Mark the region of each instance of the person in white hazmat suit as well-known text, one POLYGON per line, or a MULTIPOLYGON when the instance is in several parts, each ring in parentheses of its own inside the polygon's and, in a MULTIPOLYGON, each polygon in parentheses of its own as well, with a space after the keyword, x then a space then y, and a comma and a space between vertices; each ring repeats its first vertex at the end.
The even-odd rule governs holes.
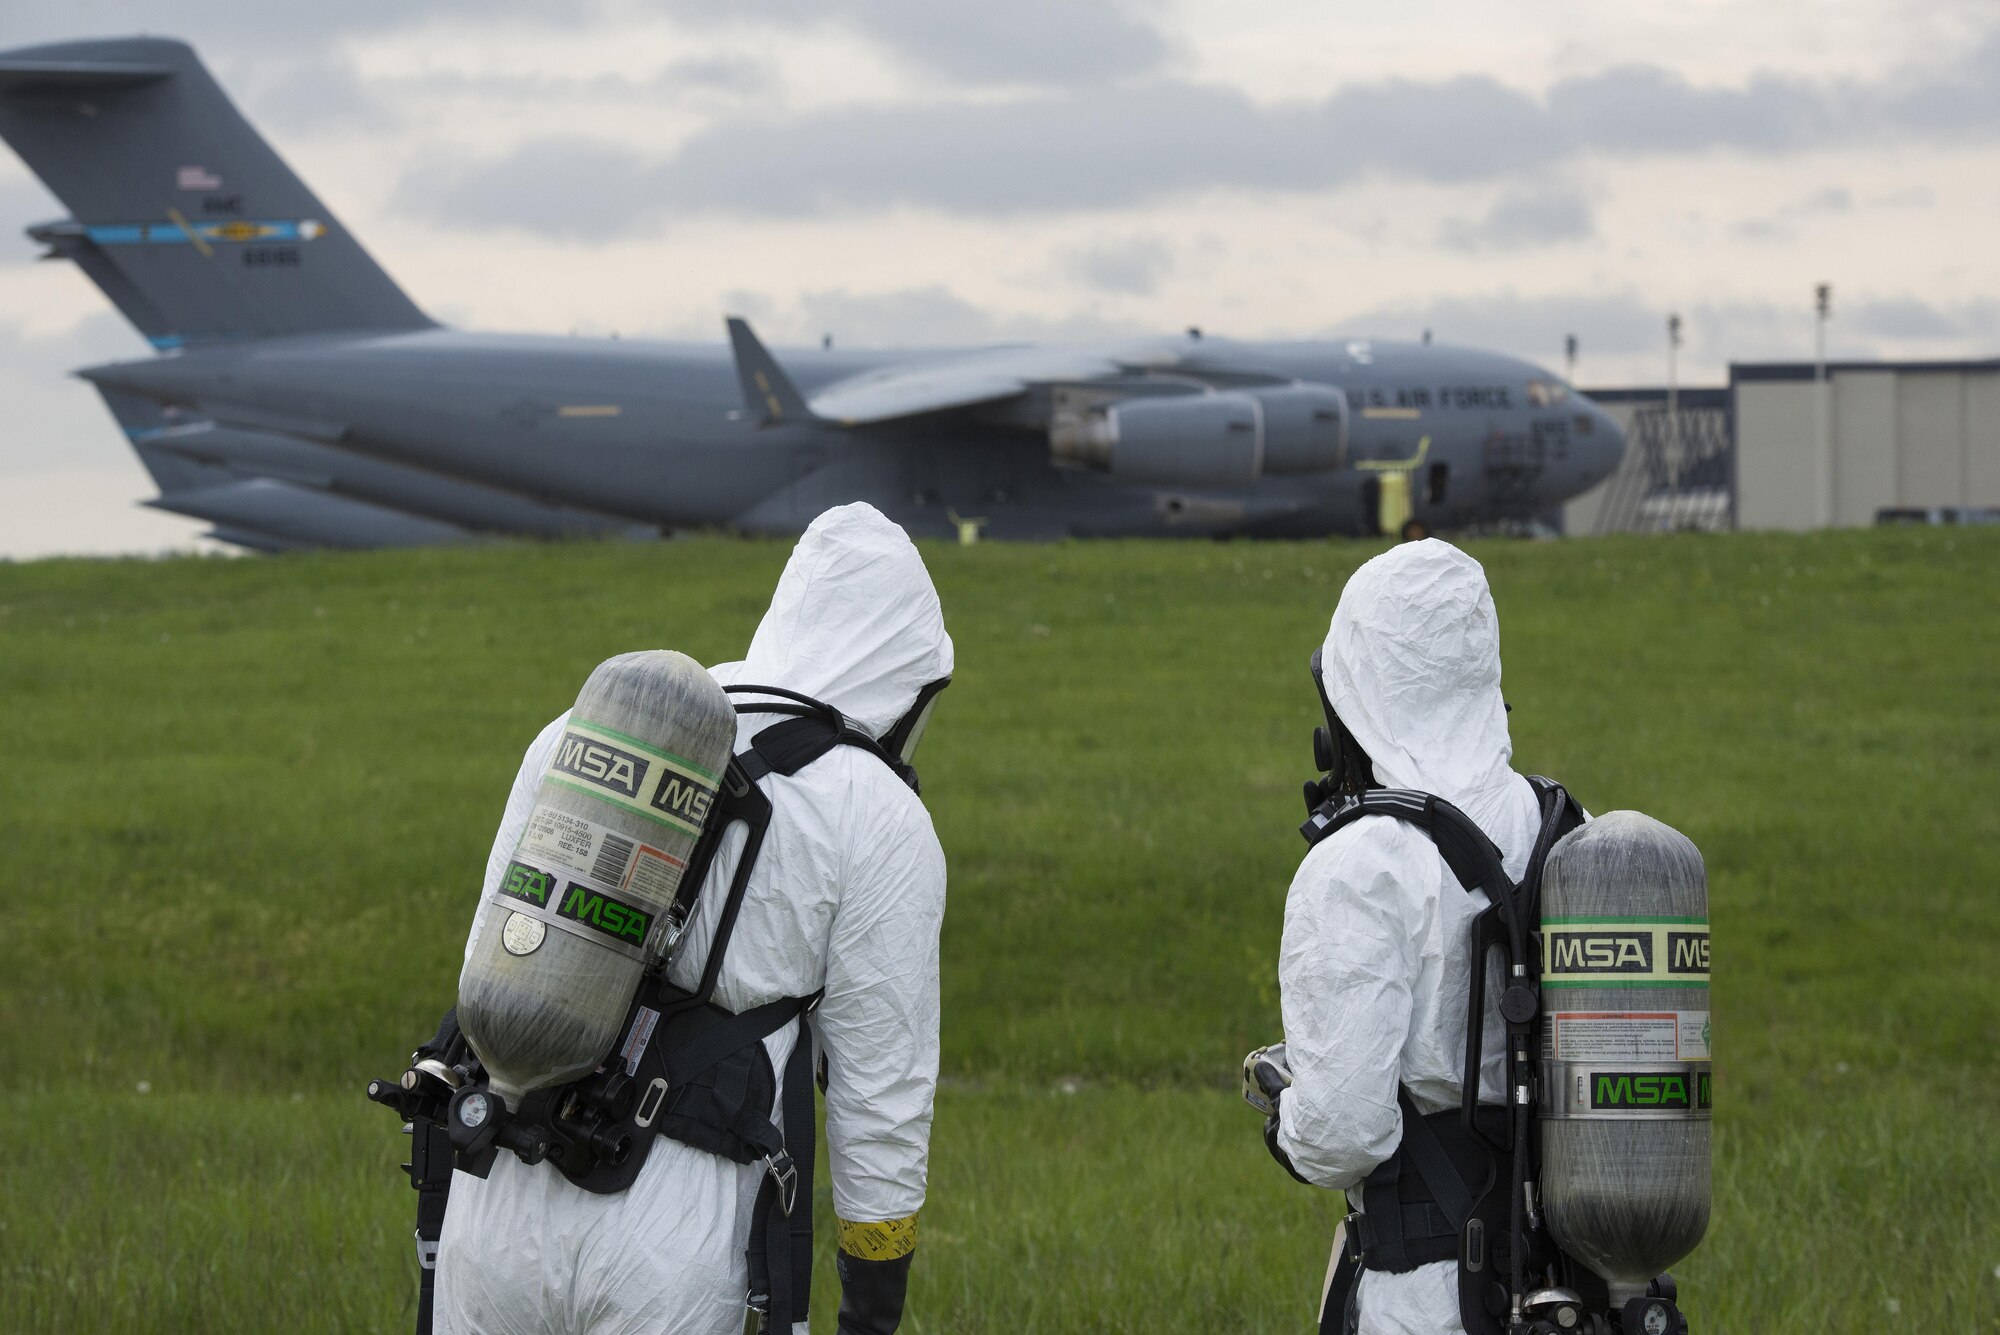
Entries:
MULTIPOLYGON (((1459 1107, 1465 1056, 1470 927, 1488 898, 1462 887, 1431 840, 1413 824, 1369 814, 1313 846, 1287 892, 1279 973, 1289 1085, 1276 1100, 1274 1150, 1299 1177, 1317 1186, 1348 1191, 1352 1210, 1375 1208, 1356 1186, 1396 1151, 1404 1133, 1398 1085, 1425 1114, 1459 1107)), ((1429 792, 1455 804, 1498 845, 1508 876, 1522 878, 1542 823, 1537 797, 1528 780, 1510 769, 1512 750, 1502 693, 1497 615, 1482 569, 1469 555, 1437 539, 1401 545, 1363 564, 1343 589, 1319 658, 1326 701, 1367 757, 1380 786, 1429 792)), ((1362 1335, 1458 1335, 1462 1328, 1456 1263, 1442 1259, 1401 1273, 1363 1269, 1356 1294, 1362 1335)), ((1482 1052, 1481 1099, 1500 1103, 1504 1049, 1492 1015, 1482 1052)))
MULTIPOLYGON (((945 900, 945 860, 924 805, 878 756, 839 746, 794 775, 761 780, 774 810, 721 971, 714 1000, 732 1012, 825 989, 811 1025, 825 1064, 826 1133, 839 1233, 843 1335, 884 1335, 897 1327, 925 1182, 939 1046, 938 941, 945 900)), ((732 1334, 745 1329, 746 1245, 763 1172, 660 1136, 631 1188, 614 1196, 587 1193, 551 1169, 501 1154, 485 1180, 456 1173, 438 1252, 437 1330, 472 1335, 554 1332, 732 1334)), ((865 503, 823 513, 798 541, 744 660, 710 669, 718 681, 786 687, 830 704, 874 738, 884 737, 953 669, 953 647, 923 561, 903 531, 865 503)), ((700 974, 743 838, 737 825, 721 845, 669 981, 691 988, 700 974)), ((525 755, 486 868, 489 895, 516 845, 566 714, 545 728, 525 755)), ((787 1025, 765 1040, 774 1071, 783 1073, 799 1026, 787 1025)), ((749 713, 739 719, 738 750, 776 718, 749 713)))

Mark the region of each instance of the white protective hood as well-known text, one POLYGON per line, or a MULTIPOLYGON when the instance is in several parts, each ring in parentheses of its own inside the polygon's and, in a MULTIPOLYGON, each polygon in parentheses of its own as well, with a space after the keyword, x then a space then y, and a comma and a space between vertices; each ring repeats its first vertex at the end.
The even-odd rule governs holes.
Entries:
POLYGON ((1435 538, 1399 546, 1365 563, 1345 584, 1321 654, 1324 686, 1336 712, 1372 760, 1377 779, 1386 786, 1427 791, 1446 798, 1484 826, 1496 792, 1506 792, 1512 750, 1502 692, 1497 615, 1481 565, 1460 550, 1435 538))
POLYGON ((826 511, 810 526, 795 547, 743 661, 712 669, 721 681, 783 686, 828 703, 878 739, 910 709, 922 688, 953 673, 954 653, 937 594, 920 556, 904 531, 867 503, 854 503, 826 511))

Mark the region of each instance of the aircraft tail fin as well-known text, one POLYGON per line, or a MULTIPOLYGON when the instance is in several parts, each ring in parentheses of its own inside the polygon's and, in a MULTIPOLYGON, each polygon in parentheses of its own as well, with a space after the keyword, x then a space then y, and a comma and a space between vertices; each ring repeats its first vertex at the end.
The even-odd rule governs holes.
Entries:
POLYGON ((743 318, 729 315, 726 323, 745 400, 747 413, 765 425, 788 421, 804 422, 818 420, 796 388, 743 318))
POLYGON ((167 39, 134 38, 61 43, 0 52, 0 134, 73 215, 29 230, 57 256, 74 260, 131 322, 160 349, 220 340, 327 331, 416 329, 433 325, 239 113, 189 46, 167 39))

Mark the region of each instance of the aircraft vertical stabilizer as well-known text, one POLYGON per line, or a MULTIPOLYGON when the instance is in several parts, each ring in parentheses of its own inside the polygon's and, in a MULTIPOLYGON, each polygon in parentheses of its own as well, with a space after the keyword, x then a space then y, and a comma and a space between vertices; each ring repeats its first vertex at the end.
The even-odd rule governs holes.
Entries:
POLYGON ((30 229, 56 255, 73 259, 156 347, 167 348, 227 339, 329 331, 427 329, 431 323, 239 113, 187 44, 164 39, 134 38, 55 44, 0 52, 0 134, 72 213, 70 219, 30 229))
POLYGON ((790 380, 744 319, 731 315, 726 322, 748 415, 767 425, 783 421, 802 422, 814 420, 815 416, 790 380))

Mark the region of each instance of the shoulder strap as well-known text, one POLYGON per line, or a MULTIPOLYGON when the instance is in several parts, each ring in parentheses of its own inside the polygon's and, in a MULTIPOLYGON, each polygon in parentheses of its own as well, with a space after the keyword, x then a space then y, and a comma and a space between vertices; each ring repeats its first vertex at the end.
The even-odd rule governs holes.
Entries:
POLYGON ((1554 843, 1584 823, 1584 812, 1560 783, 1543 776, 1531 775, 1528 780, 1536 795, 1541 810, 1541 824, 1521 886, 1523 911, 1528 922, 1538 927, 1540 918, 1540 888, 1545 863, 1554 843))
POLYGON ((1468 891, 1481 888, 1496 905, 1512 897, 1515 885, 1506 874, 1498 848, 1471 819, 1447 800, 1415 790, 1374 789, 1357 796, 1348 796, 1315 809, 1301 828, 1301 833, 1313 846, 1366 815, 1384 815, 1414 825, 1432 839, 1460 884, 1468 891))
POLYGON ((712 995, 747 885, 772 815, 772 805, 757 783, 768 774, 795 775, 840 745, 864 749, 897 768, 877 742, 830 709, 824 714, 815 712, 790 716, 754 734, 748 747, 729 761, 718 798, 690 856, 668 914, 669 931, 674 940, 686 928, 726 827, 741 820, 748 830, 696 994, 704 1002, 712 995))
POLYGON ((747 750, 737 758, 748 777, 754 782, 772 773, 791 777, 830 751, 840 742, 841 729, 824 718, 805 716, 788 718, 763 729, 754 735, 747 750))
POLYGON ((845 721, 837 726, 820 717, 800 716, 769 727, 753 737, 750 749, 737 758, 753 781, 771 773, 792 776, 838 746, 851 746, 876 756, 913 790, 918 788, 914 769, 891 756, 878 741, 845 721))

